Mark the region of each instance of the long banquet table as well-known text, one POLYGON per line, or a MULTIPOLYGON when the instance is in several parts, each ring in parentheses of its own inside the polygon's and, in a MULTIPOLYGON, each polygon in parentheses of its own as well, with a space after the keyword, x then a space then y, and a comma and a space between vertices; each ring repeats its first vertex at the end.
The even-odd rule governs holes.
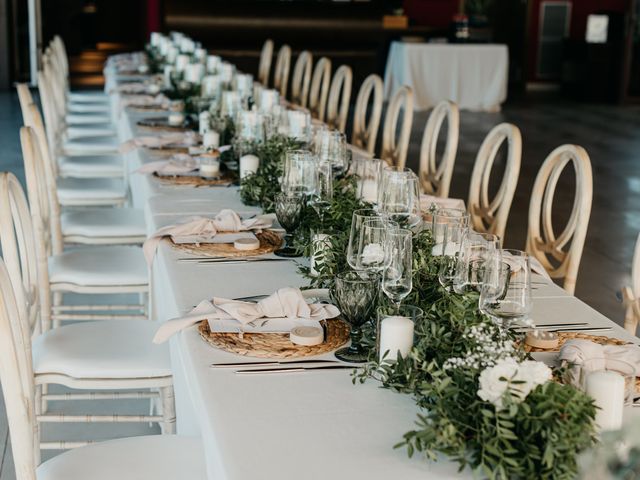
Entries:
MULTIPOLYGON (((427 462, 418 455, 409 460, 405 450, 392 448, 414 424, 418 410, 411 398, 382 389, 373 381, 354 387, 349 370, 319 371, 296 374, 236 376, 232 369, 211 369, 212 362, 241 361, 245 358, 213 348, 203 341, 194 326, 173 337, 170 346, 176 394, 178 434, 200 436, 204 444, 209 480, 366 478, 370 480, 396 478, 405 480, 431 478, 440 479, 471 477, 471 472, 457 473, 457 465, 444 458, 434 463, 427 462)), ((270 293, 283 286, 302 286, 304 282, 294 262, 198 265, 176 261, 187 254, 172 249, 163 241, 152 269, 152 298, 154 319, 161 322, 186 313, 202 299, 218 296, 233 298, 270 293)), ((148 232, 194 214, 213 214, 224 208, 234 208, 240 213, 256 212, 257 208, 243 206, 236 187, 187 188, 160 185, 152 177, 132 173, 146 162, 154 160, 143 148, 126 154, 134 205, 145 209, 148 232)), ((542 277, 536 277, 533 318, 540 323, 583 321, 592 326, 612 326, 609 335, 638 343, 638 339, 553 283, 541 285, 542 277)), ((124 141, 137 134, 136 123, 142 115, 126 111, 116 114, 120 139, 124 141)), ((112 85, 116 73, 107 71, 112 85)))

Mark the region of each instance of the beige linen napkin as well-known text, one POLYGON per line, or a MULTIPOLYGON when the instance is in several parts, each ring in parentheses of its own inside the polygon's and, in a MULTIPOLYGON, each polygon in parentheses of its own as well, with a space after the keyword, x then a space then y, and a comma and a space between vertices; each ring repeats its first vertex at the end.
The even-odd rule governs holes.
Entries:
POLYGON ((187 154, 177 154, 172 156, 169 160, 163 160, 146 163, 134 173, 149 174, 156 173, 160 175, 178 175, 193 172, 199 168, 199 162, 187 154))
MULTIPOLYGON (((551 278, 546 270, 539 260, 532 255, 530 255, 530 267, 532 272, 540 275, 544 277, 549 280, 551 280, 551 278)), ((507 252, 502 252, 502 261, 510 266, 513 272, 517 272, 520 266, 520 265, 512 260, 513 256, 507 252)))
POLYGON ((123 143, 119 149, 120 153, 127 153, 137 148, 143 147, 152 148, 158 148, 176 144, 180 145, 189 146, 196 145, 199 140, 199 136, 194 132, 188 131, 190 132, 178 132, 166 133, 155 136, 143 136, 134 138, 123 143))
POLYGON ((126 107, 133 106, 151 107, 165 110, 169 108, 169 100, 165 95, 161 94, 154 95, 148 94, 135 94, 131 95, 125 95, 120 98, 119 103, 119 110, 121 114, 126 107))
POLYGON ((420 207, 421 211, 425 212, 429 211, 430 207, 434 204, 439 208, 452 209, 458 209, 465 210, 465 204, 464 200, 460 199, 452 198, 445 198, 437 197, 432 195, 424 194, 420 194, 420 207))
POLYGON ((561 348, 559 356, 560 361, 575 365, 581 365, 588 360, 596 360, 593 365, 594 369, 603 369, 607 359, 625 361, 633 365, 636 369, 636 375, 640 374, 640 347, 634 344, 622 345, 601 345, 588 340, 574 339, 566 342, 561 348))
POLYGON ((210 301, 203 301, 185 317, 170 320, 162 325, 158 330, 153 340, 154 343, 163 343, 176 333, 203 320, 208 320, 212 332, 288 332, 297 325, 308 325, 319 326, 320 321, 338 316, 340 312, 334 305, 326 304, 308 304, 299 289, 288 287, 280 289, 268 297, 256 303, 236 301, 222 298, 215 298, 210 301))
POLYGON ((251 219, 242 220, 237 213, 229 209, 223 209, 213 218, 209 218, 198 216, 188 218, 182 223, 166 226, 158 230, 146 240, 143 246, 145 257, 149 265, 151 265, 158 246, 162 238, 169 236, 173 237, 196 236, 207 238, 212 238, 219 232, 240 232, 254 230, 260 230, 272 227, 272 221, 266 216, 258 217, 251 219))

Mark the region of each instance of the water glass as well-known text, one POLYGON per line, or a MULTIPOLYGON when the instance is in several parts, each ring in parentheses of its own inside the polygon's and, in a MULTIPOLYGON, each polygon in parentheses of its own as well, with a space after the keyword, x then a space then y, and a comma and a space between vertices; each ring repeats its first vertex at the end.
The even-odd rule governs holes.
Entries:
POLYGON ((529 319, 532 307, 530 258, 526 252, 514 250, 500 250, 501 261, 491 260, 485 263, 484 274, 480 293, 479 306, 480 311, 493 319, 502 329, 506 329, 513 322, 519 321, 526 323, 529 319))
POLYGON ((356 262, 356 270, 365 270, 371 272, 380 272, 386 268, 389 264, 390 259, 386 250, 388 246, 387 239, 388 234, 391 229, 388 223, 382 218, 372 218, 364 221, 362 227, 358 244, 358 250, 356 262))
POLYGON ((419 189, 419 181, 417 176, 413 172, 385 170, 384 178, 381 187, 378 191, 378 210, 382 216, 398 223, 401 227, 410 228, 418 225, 421 221, 419 189))
POLYGON ((222 117, 228 117, 234 119, 237 117, 238 113, 241 109, 243 104, 242 99, 238 91, 223 91, 221 96, 220 113, 222 117))
POLYGON ((296 248, 293 247, 293 233, 300 223, 302 211, 304 206, 304 196, 297 193, 281 193, 275 196, 275 212, 279 223, 286 230, 285 239, 285 246, 275 251, 274 255, 285 257, 296 257, 300 256, 296 248))
POLYGON ((398 307, 386 306, 377 307, 377 336, 376 349, 380 363, 393 363, 400 357, 406 358, 409 354, 413 346, 414 338, 415 325, 420 323, 424 316, 424 312, 418 307, 410 305, 402 305, 398 307))
POLYGON ((479 292, 481 287, 485 264, 489 259, 493 258, 499 261, 501 257, 499 250, 500 246, 498 237, 492 234, 475 232, 471 230, 467 230, 463 236, 459 255, 457 261, 455 276, 453 282, 453 288, 456 293, 462 294, 469 291, 475 291, 479 292))
POLYGON ((336 276, 334 285, 331 291, 331 297, 341 312, 341 316, 351 327, 351 343, 349 347, 343 348, 335 352, 335 357, 343 361, 359 363, 367 361, 367 352, 362 345, 362 339, 361 328, 367 321, 371 320, 378 292, 378 275, 359 272, 348 271, 340 273, 336 276))
POLYGON ((295 150, 287 152, 285 158, 283 183, 282 188, 284 192, 296 192, 305 195, 307 199, 311 199, 317 195, 319 175, 318 174, 318 163, 316 158, 309 150, 295 150))
POLYGON ((332 166, 334 173, 339 174, 344 173, 347 169, 348 163, 347 159, 346 136, 341 132, 337 130, 322 129, 317 132, 314 144, 315 153, 321 161, 328 161, 332 166))
POLYGON ((349 240, 347 248, 347 263, 354 269, 358 269, 358 255, 359 243, 364 222, 367 220, 379 218, 378 214, 375 210, 367 208, 368 209, 358 209, 353 212, 349 240))
POLYGON ((382 289, 386 296, 399 308, 402 300, 408 296, 412 289, 412 266, 413 262, 412 249, 412 231, 403 229, 391 229, 387 234, 387 255, 389 258, 389 263, 383 272, 382 277, 382 289))
POLYGON ((263 88, 259 90, 259 95, 256 100, 257 107, 259 112, 269 114, 273 113, 274 108, 279 106, 280 102, 280 95, 278 91, 273 89, 265 89, 263 88))
POLYGON ((385 164, 381 159, 370 159, 361 157, 357 157, 353 159, 351 166, 351 171, 357 178, 357 194, 359 199, 367 203, 376 204, 378 199, 379 186, 381 181, 382 171, 385 164))
POLYGON ((310 143, 311 135, 311 117, 309 112, 305 110, 285 110, 280 117, 279 131, 288 137, 306 144, 310 143))
POLYGON ((254 153, 257 145, 264 143, 265 139, 265 133, 267 120, 266 116, 255 111, 245 110, 241 110, 237 117, 234 143, 234 147, 239 157, 248 153, 254 153))

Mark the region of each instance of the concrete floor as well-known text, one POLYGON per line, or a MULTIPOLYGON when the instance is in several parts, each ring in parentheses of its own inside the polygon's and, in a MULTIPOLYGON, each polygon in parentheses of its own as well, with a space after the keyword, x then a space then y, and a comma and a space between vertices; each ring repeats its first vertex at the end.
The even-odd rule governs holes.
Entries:
MULTIPOLYGON (((512 122, 521 129, 523 140, 523 154, 520 178, 505 237, 505 247, 524 248, 526 235, 528 203, 536 173, 547 155, 557 146, 567 142, 584 146, 591 157, 594 175, 594 195, 591 219, 576 290, 577 296, 616 322, 622 323, 623 310, 615 295, 629 280, 634 246, 640 227, 640 106, 625 107, 601 105, 582 105, 550 99, 529 103, 514 103, 506 106, 502 113, 461 112, 460 140, 451 191, 451 197, 466 198, 475 156, 481 142, 491 128, 501 122, 512 122)), ((9 170, 24 178, 18 136, 21 119, 17 98, 13 92, 0 92, 0 171, 9 170)), ((0 414, 0 480, 14 480, 14 475, 8 443, 6 419, 0 414)), ((415 115, 408 165, 417 169, 420 143, 428 112, 420 112, 415 115)), ((557 197, 558 213, 557 221, 562 222, 571 208, 573 183, 571 176, 561 179, 557 197)), ((108 426, 95 435, 99 438, 157 432, 144 425, 119 426, 108 426)), ((56 427, 56 431, 47 433, 73 438, 78 429, 56 427)), ((129 402, 121 407, 127 411, 145 409, 139 402, 129 402)), ((95 405, 93 409, 100 411, 105 405, 95 405)), ((0 397, 0 413, 4 410, 0 397)))

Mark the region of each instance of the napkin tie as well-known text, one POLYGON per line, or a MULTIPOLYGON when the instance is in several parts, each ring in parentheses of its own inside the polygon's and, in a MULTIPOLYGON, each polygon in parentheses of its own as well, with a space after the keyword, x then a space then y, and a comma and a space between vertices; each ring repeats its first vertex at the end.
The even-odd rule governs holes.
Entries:
POLYGON ((601 345, 588 340, 576 339, 567 341, 560 349, 559 359, 563 362, 578 366, 582 365, 588 360, 594 361, 593 369, 605 369, 607 359, 626 361, 633 365, 636 370, 636 375, 640 374, 640 347, 634 344, 622 345, 601 345))
POLYGON ((259 319, 265 319, 264 325, 271 319, 286 318, 295 322, 299 320, 310 320, 318 322, 322 320, 337 317, 340 313, 338 308, 330 304, 308 304, 298 288, 287 287, 280 289, 268 297, 256 303, 238 301, 222 298, 214 298, 213 300, 200 302, 187 316, 170 320, 163 324, 158 330, 153 340, 154 343, 163 343, 176 333, 206 319, 211 325, 218 321, 233 320, 233 331, 242 331, 250 324, 259 319))
POLYGON ((264 218, 258 218, 242 220, 237 213, 229 209, 223 209, 214 218, 210 218, 198 216, 188 218, 182 223, 166 226, 158 230, 146 240, 143 246, 143 251, 148 264, 151 265, 158 246, 162 238, 169 236, 186 236, 195 235, 207 237, 213 237, 219 232, 236 232, 252 230, 260 230, 271 227, 272 222, 264 218))

